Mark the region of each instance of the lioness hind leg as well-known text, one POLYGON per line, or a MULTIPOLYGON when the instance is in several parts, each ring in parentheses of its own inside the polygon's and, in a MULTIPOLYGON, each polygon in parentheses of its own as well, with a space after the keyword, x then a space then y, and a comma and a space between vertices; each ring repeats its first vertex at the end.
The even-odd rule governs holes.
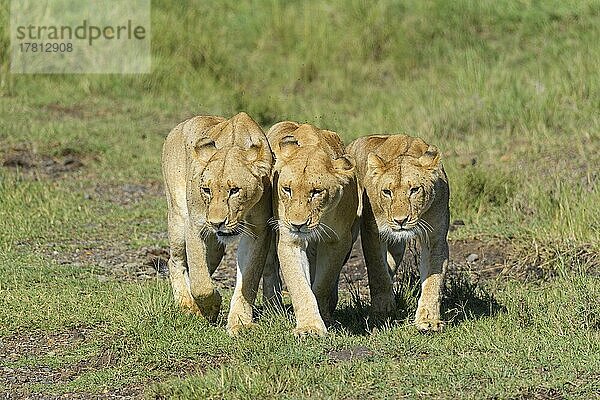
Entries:
POLYGON ((387 247, 386 257, 388 265, 388 268, 392 281, 399 268, 402 263, 406 247, 406 241, 399 241, 401 242, 388 243, 386 247, 387 247))
POLYGON ((332 315, 337 305, 338 299, 338 288, 339 276, 345 259, 351 249, 352 239, 350 234, 338 241, 326 241, 318 243, 314 282, 312 285, 312 290, 316 297, 320 313, 324 321, 329 322, 332 320, 332 315))
POLYGON ((441 319, 441 302, 445 271, 447 267, 448 259, 448 246, 445 240, 441 243, 434 243, 430 245, 425 244, 421 246, 421 260, 419 268, 421 279, 421 292, 415 317, 415 324, 420 331, 441 331, 445 325, 441 319))
POLYGON ((277 256, 276 243, 276 235, 272 233, 269 250, 265 263, 265 266, 263 272, 263 304, 268 308, 276 310, 283 310, 282 289, 282 284, 279 272, 280 268, 277 256))

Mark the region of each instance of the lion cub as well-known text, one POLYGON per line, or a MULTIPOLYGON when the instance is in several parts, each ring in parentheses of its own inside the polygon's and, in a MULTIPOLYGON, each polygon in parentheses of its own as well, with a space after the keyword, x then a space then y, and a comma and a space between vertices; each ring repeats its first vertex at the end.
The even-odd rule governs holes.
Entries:
POLYGON ((266 223, 272 214, 270 176, 272 164, 272 155, 265 135, 260 127, 246 113, 240 113, 229 119, 210 116, 198 116, 181 123, 170 132, 163 146, 162 163, 168 206, 168 229, 170 245, 169 273, 175 301, 181 306, 212 321, 216 320, 220 309, 221 298, 210 277, 221 261, 226 245, 239 238, 239 246, 237 256, 237 279, 228 317, 227 328, 229 334, 236 334, 242 327, 252 324, 252 308, 270 242, 271 231, 266 223))
MULTIPOLYGON (((319 129, 311 125, 286 121, 276 124, 268 131, 267 136, 276 159, 273 174, 273 210, 278 237, 276 249, 283 276, 291 296, 297 323, 293 333, 300 336, 310 334, 324 335, 327 331, 323 320, 329 320, 337 304, 339 275, 342 267, 349 255, 353 241, 352 228, 359 228, 356 213, 358 202, 357 184, 354 172, 354 159, 345 153, 343 144, 336 133, 319 129)), ((276 262, 270 262, 265 268, 265 280, 264 285, 273 287, 276 280, 276 262)))
POLYGON ((393 313, 395 306, 391 280, 404 255, 405 241, 415 238, 420 241, 421 248, 420 273, 422 289, 414 322, 419 330, 440 330, 443 326, 440 316, 440 308, 444 277, 449 255, 447 236, 449 224, 449 191, 448 180, 441 163, 438 149, 417 138, 401 135, 376 135, 357 139, 348 146, 347 151, 356 158, 356 171, 362 196, 361 237, 367 269, 373 312, 385 316, 393 313))

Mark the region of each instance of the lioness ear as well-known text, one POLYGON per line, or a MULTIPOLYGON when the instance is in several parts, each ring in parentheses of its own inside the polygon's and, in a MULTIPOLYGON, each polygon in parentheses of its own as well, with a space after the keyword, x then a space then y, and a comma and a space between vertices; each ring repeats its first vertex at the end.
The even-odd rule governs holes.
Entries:
POLYGON ((194 146, 194 150, 197 158, 201 161, 205 163, 209 161, 212 156, 216 153, 217 149, 214 140, 208 137, 205 137, 198 140, 194 146))
POLYGON ((247 161, 251 168, 257 176, 270 175, 272 163, 272 159, 270 149, 267 145, 262 143, 258 144, 253 144, 245 150, 245 156, 247 161))
POLYGON ((427 150, 422 156, 418 158, 418 162, 421 166, 426 168, 433 169, 437 167, 439 163, 440 157, 439 151, 436 146, 430 145, 427 150))
POLYGON ((354 158, 350 155, 344 155, 332 161, 335 172, 342 176, 347 178, 351 177, 354 172, 355 162, 354 158))
POLYGON ((373 153, 369 153, 367 159, 367 169, 369 174, 372 175, 376 175, 382 172, 382 170, 385 166, 385 163, 383 159, 377 155, 373 153))
POLYGON ((280 140, 278 145, 280 150, 280 156, 282 159, 286 159, 290 157, 293 153, 299 146, 298 140, 292 135, 287 135, 280 140))

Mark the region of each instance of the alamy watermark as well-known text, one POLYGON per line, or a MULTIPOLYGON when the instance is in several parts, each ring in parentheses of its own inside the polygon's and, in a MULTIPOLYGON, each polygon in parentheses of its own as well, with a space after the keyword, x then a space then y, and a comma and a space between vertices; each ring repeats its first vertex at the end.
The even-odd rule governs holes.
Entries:
POLYGON ((10 14, 11 54, 11 72, 16 73, 149 73, 151 68, 150 39, 150 0, 130 0, 126 1, 110 0, 12 0, 10 14))

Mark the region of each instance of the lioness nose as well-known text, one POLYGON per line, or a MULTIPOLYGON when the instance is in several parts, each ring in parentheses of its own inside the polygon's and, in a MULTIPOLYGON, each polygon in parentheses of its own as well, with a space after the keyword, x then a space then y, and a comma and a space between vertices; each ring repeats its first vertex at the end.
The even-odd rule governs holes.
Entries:
POLYGON ((407 216, 403 216, 398 218, 395 218, 394 221, 396 223, 400 226, 402 226, 407 222, 409 218, 408 215, 407 216))
POLYGON ((296 231, 300 231, 304 226, 306 226, 308 221, 306 221, 304 222, 299 224, 295 223, 290 223, 291 227, 296 231))
POLYGON ((224 227, 226 223, 226 219, 221 221, 209 220, 208 222, 215 230, 219 230, 220 228, 224 227))

